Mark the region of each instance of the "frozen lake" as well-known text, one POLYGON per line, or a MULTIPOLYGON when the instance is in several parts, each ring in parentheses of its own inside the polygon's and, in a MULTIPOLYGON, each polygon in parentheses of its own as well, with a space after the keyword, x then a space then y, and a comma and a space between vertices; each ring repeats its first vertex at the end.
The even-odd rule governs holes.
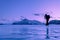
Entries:
POLYGON ((47 26, 49 27, 49 35, 50 39, 46 39, 46 26, 44 25, 0 25, 0 40, 60 40, 60 25, 51 25, 47 26))

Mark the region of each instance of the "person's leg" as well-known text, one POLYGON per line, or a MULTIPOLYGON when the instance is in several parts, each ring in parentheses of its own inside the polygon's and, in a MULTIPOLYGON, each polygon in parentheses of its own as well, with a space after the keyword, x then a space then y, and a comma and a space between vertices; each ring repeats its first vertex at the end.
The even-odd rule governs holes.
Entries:
POLYGON ((46 20, 46 25, 48 25, 48 21, 50 20, 46 20))

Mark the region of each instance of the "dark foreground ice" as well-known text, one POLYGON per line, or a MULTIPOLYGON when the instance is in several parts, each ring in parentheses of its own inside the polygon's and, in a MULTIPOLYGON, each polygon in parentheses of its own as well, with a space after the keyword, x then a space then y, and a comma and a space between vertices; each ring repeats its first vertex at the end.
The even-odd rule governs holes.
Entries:
POLYGON ((49 27, 49 35, 50 39, 46 39, 46 26, 44 25, 0 25, 0 40, 60 40, 60 25, 51 25, 47 26, 49 27))

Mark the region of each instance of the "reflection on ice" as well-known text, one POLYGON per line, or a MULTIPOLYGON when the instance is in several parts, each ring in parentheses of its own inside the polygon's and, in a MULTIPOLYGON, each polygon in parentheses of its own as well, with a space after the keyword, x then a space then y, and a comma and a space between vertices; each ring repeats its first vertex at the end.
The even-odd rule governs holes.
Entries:
MULTIPOLYGON (((10 39, 9 40, 11 39, 12 40, 19 38, 17 39, 22 40, 47 40, 49 39, 45 39, 46 37, 46 26, 42 25, 0 25, 0 37, 1 39, 4 38, 2 39, 6 38, 4 39, 8 38, 6 39, 8 40, 9 37, 10 39)), ((60 28, 59 30, 60 27, 56 27, 59 26, 60 26, 60 25, 55 25, 57 26, 53 25, 49 25, 49 35, 50 39, 49 40, 57 40, 58 39, 59 40, 60 38, 60 28)))

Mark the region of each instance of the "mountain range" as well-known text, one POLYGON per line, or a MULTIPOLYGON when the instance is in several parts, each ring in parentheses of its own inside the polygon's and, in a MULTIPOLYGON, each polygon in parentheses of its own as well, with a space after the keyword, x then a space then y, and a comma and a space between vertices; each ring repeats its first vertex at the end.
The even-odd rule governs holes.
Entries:
POLYGON ((36 20, 32 20, 24 19, 23 20, 16 22, 11 23, 14 25, 36 25, 45 24, 36 20))
MULTIPOLYGON (((39 21, 35 20, 23 19, 20 21, 16 21, 11 23, 11 25, 35 25, 46 24, 39 21)), ((60 24, 60 20, 52 20, 48 22, 50 23, 48 24, 60 24)), ((0 25, 4 25, 6 23, 0 23, 0 25)), ((8 22, 8 24, 9 24, 9 23, 8 22)))
POLYGON ((52 20, 48 23, 51 24, 60 24, 60 20, 52 20))

